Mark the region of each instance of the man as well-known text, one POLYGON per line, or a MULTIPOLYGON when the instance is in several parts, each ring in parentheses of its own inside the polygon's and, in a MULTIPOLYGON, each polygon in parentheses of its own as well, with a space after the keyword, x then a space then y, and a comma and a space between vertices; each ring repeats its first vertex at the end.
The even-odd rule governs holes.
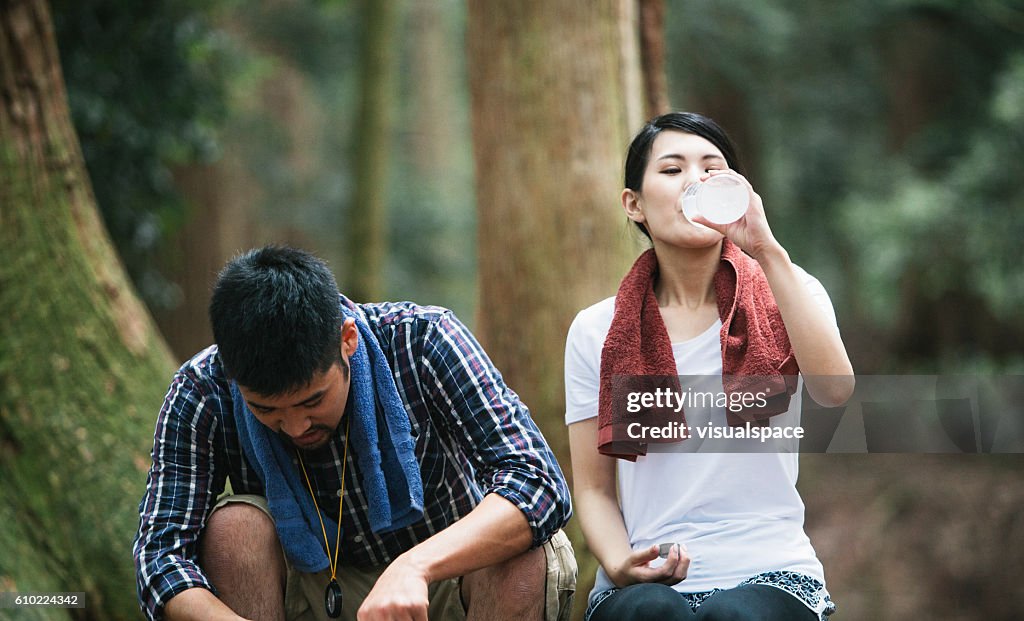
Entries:
POLYGON ((186 362, 175 375, 157 419, 154 449, 134 549, 140 603, 149 619, 356 619, 412 619, 542 619, 567 618, 575 584, 575 561, 562 528, 571 514, 568 489, 554 457, 518 396, 508 388, 470 332, 448 310, 405 303, 355 304, 340 295, 327 265, 309 254, 289 248, 267 247, 237 256, 221 271, 211 299, 210 316, 216 343, 186 362), (233 493, 219 499, 228 479, 233 493))

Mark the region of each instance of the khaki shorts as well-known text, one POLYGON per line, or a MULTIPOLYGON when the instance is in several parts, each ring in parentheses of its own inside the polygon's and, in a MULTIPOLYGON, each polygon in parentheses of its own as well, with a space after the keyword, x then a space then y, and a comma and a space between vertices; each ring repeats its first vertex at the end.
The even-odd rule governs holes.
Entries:
MULTIPOLYGON (((543 547, 547 566, 545 589, 545 621, 563 621, 569 618, 576 586, 577 566, 571 544, 563 531, 559 530, 543 547)), ((330 579, 329 569, 317 574, 303 573, 293 569, 285 556, 287 568, 287 582, 285 598, 286 617, 288 621, 329 621, 324 606, 324 591, 330 579)), ((371 568, 339 567, 337 577, 343 591, 342 619, 356 619, 356 611, 386 567, 371 568)), ((430 620, 461 621, 466 618, 466 612, 462 604, 459 577, 430 584, 428 616, 430 620)), ((231 503, 243 503, 255 506, 270 516, 266 498, 254 495, 228 495, 220 498, 213 511, 231 503)))

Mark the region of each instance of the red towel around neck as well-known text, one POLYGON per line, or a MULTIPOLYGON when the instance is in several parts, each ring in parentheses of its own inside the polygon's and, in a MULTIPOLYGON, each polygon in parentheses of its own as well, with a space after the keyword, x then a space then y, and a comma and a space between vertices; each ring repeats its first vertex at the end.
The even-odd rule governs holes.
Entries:
MULTIPOLYGON (((796 391, 798 367, 785 327, 766 278, 759 264, 726 238, 722 244, 721 260, 713 281, 722 328, 720 332, 723 368, 723 388, 726 395, 745 392, 764 393, 766 406, 759 408, 746 408, 737 413, 727 408, 728 424, 739 427, 750 421, 757 425, 766 425, 768 417, 788 411, 791 395, 796 391)), ((658 376, 657 385, 679 390, 677 371, 671 342, 654 294, 653 285, 658 267, 655 251, 651 248, 641 255, 621 282, 616 298, 613 318, 601 354, 598 425, 599 429, 598 448, 600 453, 633 461, 637 456, 647 454, 646 443, 628 438, 627 425, 638 420, 619 403, 613 408, 613 394, 620 395, 615 386, 638 376, 658 376)), ((684 411, 666 413, 656 412, 659 417, 671 416, 671 422, 685 424, 684 411)))

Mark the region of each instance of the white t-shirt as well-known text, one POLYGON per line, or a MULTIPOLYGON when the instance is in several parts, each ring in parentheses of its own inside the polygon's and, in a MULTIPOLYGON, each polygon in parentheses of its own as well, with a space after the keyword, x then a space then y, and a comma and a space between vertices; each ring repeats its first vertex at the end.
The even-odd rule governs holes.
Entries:
MULTIPOLYGON (((701 440, 693 436, 676 445, 650 444, 648 454, 634 461, 616 460, 619 501, 631 547, 638 549, 661 543, 677 542, 686 544, 691 560, 687 578, 673 587, 680 592, 699 592, 732 587, 753 576, 768 571, 794 571, 824 582, 823 569, 803 529, 804 505, 795 488, 798 474, 798 454, 771 448, 761 453, 739 452, 701 453, 701 440)), ((601 351, 614 313, 614 296, 579 312, 568 332, 565 360, 566 425, 597 416, 599 392, 601 351)), ((720 335, 721 321, 717 320, 705 332, 687 341, 672 344, 679 376, 718 376, 719 387, 722 370, 720 335)), ((709 421, 718 427, 727 425, 725 408, 685 408, 686 422, 691 428, 709 421)), ((813 297, 834 324, 836 318, 828 295, 818 280, 797 267, 813 297)), ((801 398, 799 389, 791 400, 788 412, 770 418, 771 426, 799 426, 801 398)), ((592 596, 614 586, 603 569, 599 568, 592 596)), ((719 439, 716 450, 725 451, 719 439)))

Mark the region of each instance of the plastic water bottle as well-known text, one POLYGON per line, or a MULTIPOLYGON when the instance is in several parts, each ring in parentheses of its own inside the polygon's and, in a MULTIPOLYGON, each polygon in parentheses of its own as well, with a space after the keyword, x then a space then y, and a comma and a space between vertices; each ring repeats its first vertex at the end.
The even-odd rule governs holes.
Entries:
POLYGON ((715 175, 702 182, 696 182, 690 185, 682 195, 682 210, 691 223, 698 214, 714 224, 723 225, 734 222, 744 216, 749 204, 748 190, 742 181, 730 175, 715 175))

